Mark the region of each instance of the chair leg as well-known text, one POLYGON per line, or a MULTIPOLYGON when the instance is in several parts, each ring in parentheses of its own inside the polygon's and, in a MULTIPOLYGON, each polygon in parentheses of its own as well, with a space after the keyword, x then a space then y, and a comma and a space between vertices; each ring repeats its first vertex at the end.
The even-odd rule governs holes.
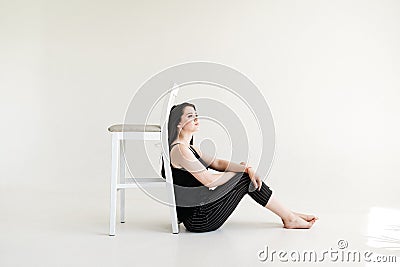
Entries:
POLYGON ((116 219, 117 207, 117 186, 118 170, 118 166, 120 150, 119 139, 118 141, 117 136, 113 135, 112 138, 112 171, 111 178, 110 207, 110 224, 109 235, 111 236, 115 236, 116 219))
POLYGON ((172 219, 171 224, 172 222, 172 233, 175 234, 179 234, 180 228, 179 230, 180 225, 178 223, 176 213, 175 207, 170 207, 170 212, 172 219))
POLYGON ((172 204, 170 207, 170 215, 172 227, 172 233, 174 234, 178 234, 179 232, 179 224, 178 224, 175 200, 173 190, 173 186, 171 183, 167 182, 166 181, 167 193, 169 202, 167 202, 172 204))
MULTIPOLYGON (((120 184, 124 184, 126 182, 125 177, 125 140, 121 140, 120 142, 119 165, 119 170, 120 184)), ((121 223, 125 223, 125 189, 123 188, 121 189, 120 190, 120 219, 121 223)))

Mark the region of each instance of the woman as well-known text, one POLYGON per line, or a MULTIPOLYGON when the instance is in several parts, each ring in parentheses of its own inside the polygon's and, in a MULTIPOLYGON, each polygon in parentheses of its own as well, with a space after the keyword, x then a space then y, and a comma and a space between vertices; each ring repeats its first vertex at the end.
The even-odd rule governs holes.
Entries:
MULTIPOLYGON (((175 190, 176 204, 178 221, 183 223, 188 231, 195 232, 207 232, 216 230, 227 220, 244 196, 248 194, 258 203, 278 215, 282 220, 284 228, 310 228, 319 217, 293 212, 281 204, 271 190, 260 178, 253 168, 243 162, 239 164, 220 159, 214 158, 204 153, 197 147, 193 146, 193 135, 199 128, 196 109, 193 104, 185 102, 179 105, 174 105, 170 112, 168 128, 168 137, 171 165, 174 187, 182 189, 199 189, 197 190, 186 191, 190 193, 183 194, 186 190, 175 190), (208 171, 209 167, 221 173, 215 174, 208 171), (192 205, 182 205, 183 202, 188 203, 192 200, 192 205), (208 190, 212 188, 216 190, 208 190)), ((164 168, 162 164, 161 175, 165 178, 164 168)))

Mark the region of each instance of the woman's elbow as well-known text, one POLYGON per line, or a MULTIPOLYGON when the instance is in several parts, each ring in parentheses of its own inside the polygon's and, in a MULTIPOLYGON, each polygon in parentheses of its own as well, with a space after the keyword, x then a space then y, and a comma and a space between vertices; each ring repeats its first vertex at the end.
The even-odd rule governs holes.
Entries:
POLYGON ((206 177, 204 177, 203 182, 204 185, 209 188, 214 187, 215 180, 212 174, 208 173, 206 177))

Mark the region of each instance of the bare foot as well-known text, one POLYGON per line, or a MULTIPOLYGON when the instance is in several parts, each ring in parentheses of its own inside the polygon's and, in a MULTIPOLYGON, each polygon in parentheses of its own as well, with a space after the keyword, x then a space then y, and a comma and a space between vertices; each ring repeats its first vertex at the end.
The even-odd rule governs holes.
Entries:
POLYGON ((320 219, 316 216, 314 215, 310 215, 294 212, 292 212, 296 215, 297 215, 308 222, 312 221, 313 219, 314 221, 320 219))
POLYGON ((283 220, 282 218, 282 220, 284 224, 284 228, 291 229, 307 229, 312 227, 312 226, 315 222, 315 218, 310 220, 311 221, 307 221, 298 215, 293 213, 293 217, 292 215, 290 218, 283 220))

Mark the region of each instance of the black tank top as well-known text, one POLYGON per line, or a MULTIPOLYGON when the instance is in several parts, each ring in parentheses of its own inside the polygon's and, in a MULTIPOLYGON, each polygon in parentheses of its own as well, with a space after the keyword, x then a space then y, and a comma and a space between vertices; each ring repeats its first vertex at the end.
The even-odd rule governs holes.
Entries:
MULTIPOLYGON (((186 187, 195 187, 204 186, 201 182, 196 179, 191 173, 183 168, 175 168, 172 164, 173 163, 170 164, 173 178, 173 183, 179 186, 186 187)), ((183 221, 192 214, 196 206, 190 207, 177 206, 179 205, 176 206, 178 220, 183 221)), ((209 167, 206 162, 205 162, 201 159, 199 154, 190 146, 189 147, 189 148, 200 162, 207 168, 205 169, 209 169, 209 167)), ((173 146, 181 143, 176 143, 172 145, 171 144, 170 150, 171 150, 173 146)), ((180 191, 176 192, 177 193, 180 191)))

